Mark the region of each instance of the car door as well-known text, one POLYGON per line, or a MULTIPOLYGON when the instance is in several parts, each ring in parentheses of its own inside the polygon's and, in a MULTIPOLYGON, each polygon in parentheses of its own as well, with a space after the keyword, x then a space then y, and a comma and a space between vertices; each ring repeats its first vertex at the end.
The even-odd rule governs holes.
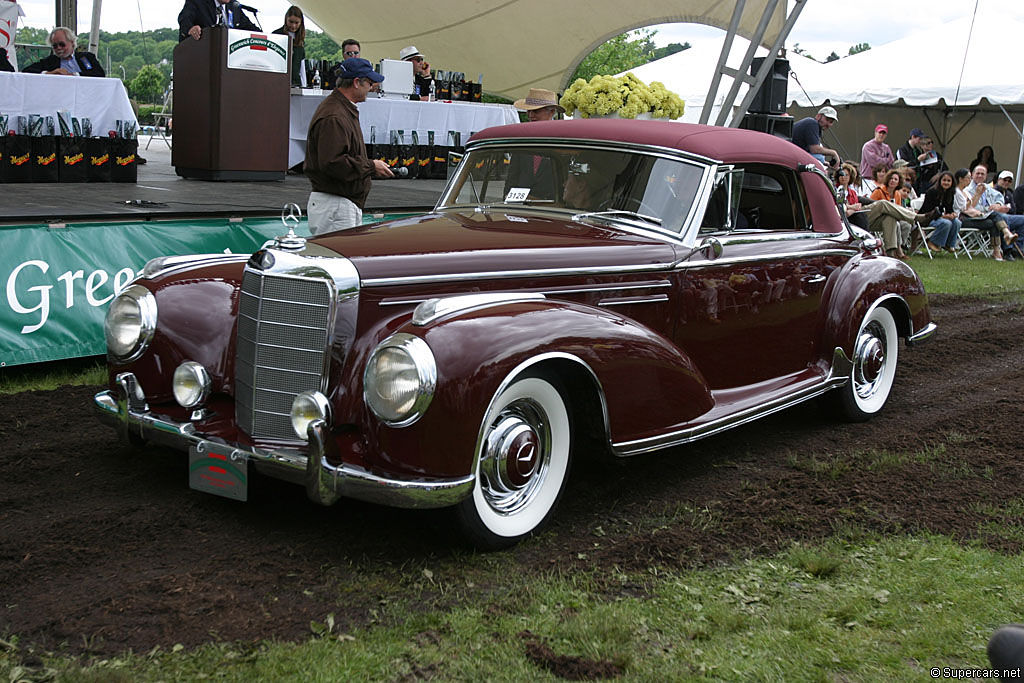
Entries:
POLYGON ((696 240, 697 245, 707 244, 709 248, 699 249, 677 266, 675 285, 678 289, 676 342, 696 363, 712 390, 737 388, 807 371, 818 355, 818 310, 827 276, 828 236, 812 231, 800 181, 793 170, 761 164, 732 169, 720 168, 696 240))

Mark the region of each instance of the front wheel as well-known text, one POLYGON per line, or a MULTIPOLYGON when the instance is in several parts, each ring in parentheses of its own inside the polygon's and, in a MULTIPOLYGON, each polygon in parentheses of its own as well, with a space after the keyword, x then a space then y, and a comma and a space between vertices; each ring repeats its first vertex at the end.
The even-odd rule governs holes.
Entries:
POLYGON ((899 339, 895 321, 891 312, 883 306, 875 306, 865 318, 860 328, 855 343, 851 374, 847 384, 836 390, 839 410, 842 416, 853 422, 864 421, 881 411, 891 393, 897 367, 899 339))
POLYGON ((527 377, 516 381, 496 395, 484 419, 473 494, 456 506, 456 517, 466 537, 479 549, 494 550, 511 546, 541 527, 556 506, 569 472, 571 445, 571 427, 569 415, 562 393, 548 380, 538 377, 527 377))

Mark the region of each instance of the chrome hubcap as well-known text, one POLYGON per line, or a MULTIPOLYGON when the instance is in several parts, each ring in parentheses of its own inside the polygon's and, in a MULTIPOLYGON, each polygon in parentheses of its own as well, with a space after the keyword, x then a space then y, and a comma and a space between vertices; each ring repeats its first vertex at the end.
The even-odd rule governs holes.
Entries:
POLYGON ((484 450, 480 462, 480 480, 482 492, 489 506, 496 511, 505 514, 510 514, 525 506, 540 487, 548 468, 550 453, 550 433, 543 411, 534 401, 518 400, 505 407, 492 423, 484 441, 484 450))
POLYGON ((865 329, 858 340, 855 355, 854 379, 857 394, 863 398, 869 397, 877 390, 879 382, 885 368, 886 361, 883 331, 874 329, 865 329))

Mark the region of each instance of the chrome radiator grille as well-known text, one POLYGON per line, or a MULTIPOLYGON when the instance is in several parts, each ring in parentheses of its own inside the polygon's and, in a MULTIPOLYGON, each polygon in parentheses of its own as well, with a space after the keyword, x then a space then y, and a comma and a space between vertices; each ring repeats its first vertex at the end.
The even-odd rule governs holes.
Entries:
POLYGON ((302 391, 321 390, 328 344, 328 330, 331 319, 332 288, 328 281, 266 274, 246 268, 240 294, 236 354, 235 409, 238 426, 252 437, 292 441, 298 440, 289 421, 292 401, 302 391))

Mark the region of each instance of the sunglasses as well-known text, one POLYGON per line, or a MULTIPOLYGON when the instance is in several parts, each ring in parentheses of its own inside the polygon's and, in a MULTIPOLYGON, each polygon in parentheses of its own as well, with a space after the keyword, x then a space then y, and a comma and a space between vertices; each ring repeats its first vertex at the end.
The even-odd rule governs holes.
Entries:
POLYGON ((61 48, 65 47, 68 43, 61 41, 56 41, 51 44, 52 47, 57 48, 57 47, 61 48))
POLYGON ((360 55, 360 51, 344 51, 344 56, 348 57, 352 57, 360 55))

